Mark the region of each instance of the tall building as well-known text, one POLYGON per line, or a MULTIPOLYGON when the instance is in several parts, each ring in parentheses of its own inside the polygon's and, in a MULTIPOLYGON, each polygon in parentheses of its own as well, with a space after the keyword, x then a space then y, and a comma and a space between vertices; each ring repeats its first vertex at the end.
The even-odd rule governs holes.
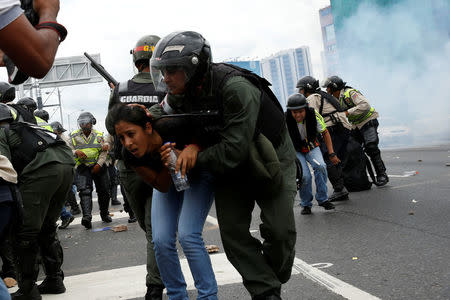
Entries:
POLYGON ((323 43, 324 47, 324 51, 322 56, 322 60, 324 76, 327 77, 338 74, 338 56, 336 44, 336 38, 334 26, 334 21, 331 6, 328 6, 319 10, 320 22, 321 26, 323 43))
POLYGON ((249 70, 258 75, 261 76, 260 61, 254 60, 241 60, 235 59, 237 60, 225 61, 225 63, 226 63, 238 66, 239 67, 249 70))
POLYGON ((299 48, 284 50, 279 52, 271 56, 261 60, 261 76, 268 80, 272 85, 272 90, 283 107, 286 107, 287 98, 292 94, 296 92, 296 82, 302 77, 308 75, 312 75, 312 68, 309 47, 305 46, 299 48))

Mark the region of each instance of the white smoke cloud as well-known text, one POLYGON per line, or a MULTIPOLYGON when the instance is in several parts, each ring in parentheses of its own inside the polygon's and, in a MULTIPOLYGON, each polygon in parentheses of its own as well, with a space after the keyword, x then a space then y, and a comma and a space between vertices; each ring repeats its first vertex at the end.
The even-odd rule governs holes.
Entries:
POLYGON ((339 58, 341 63, 341 76, 347 84, 361 91, 380 114, 381 143, 388 146, 394 145, 405 146, 423 144, 441 144, 450 142, 450 83, 450 54, 449 21, 439 23, 438 14, 450 15, 439 10, 449 10, 449 4, 443 0, 423 1, 406 0, 389 7, 381 7, 365 2, 361 4, 353 16, 344 21, 341 31, 337 31, 338 39, 339 58), (403 138, 395 129, 399 126, 406 128, 403 138), (398 134, 390 134, 389 128, 393 129, 398 134))

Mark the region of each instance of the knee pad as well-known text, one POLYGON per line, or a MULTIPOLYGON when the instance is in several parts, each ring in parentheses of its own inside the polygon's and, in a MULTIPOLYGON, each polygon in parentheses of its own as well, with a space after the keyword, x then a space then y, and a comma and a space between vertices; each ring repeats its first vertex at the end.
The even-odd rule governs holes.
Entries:
POLYGON ((380 154, 380 151, 378 147, 377 143, 367 143, 365 147, 365 152, 371 157, 376 156, 380 154))

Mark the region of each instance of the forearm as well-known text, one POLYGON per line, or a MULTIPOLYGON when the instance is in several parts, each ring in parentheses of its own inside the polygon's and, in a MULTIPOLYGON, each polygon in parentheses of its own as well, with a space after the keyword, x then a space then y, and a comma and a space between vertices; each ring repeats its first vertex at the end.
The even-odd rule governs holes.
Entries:
POLYGON ((327 129, 322 134, 322 136, 324 140, 326 146, 329 154, 334 153, 333 145, 332 142, 330 134, 327 129))
MULTIPOLYGON (((55 30, 44 28, 37 31, 22 13, 20 16, 3 28, 0 32, 0 48, 14 63, 19 69, 30 76, 40 78, 46 75, 53 63, 56 52, 59 45, 59 35, 55 30)), ((34 8, 39 18, 39 23, 48 22, 56 22, 56 18, 59 10, 59 1, 51 0, 34 0, 34 8)))

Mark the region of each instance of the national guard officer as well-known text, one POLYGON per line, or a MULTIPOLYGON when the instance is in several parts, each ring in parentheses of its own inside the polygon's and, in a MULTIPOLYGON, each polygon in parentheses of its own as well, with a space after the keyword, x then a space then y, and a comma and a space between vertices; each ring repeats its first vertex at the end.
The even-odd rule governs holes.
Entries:
POLYGON ((82 211, 83 215, 81 223, 86 229, 92 228, 92 202, 93 182, 95 183, 101 219, 105 222, 112 222, 108 209, 109 205, 109 179, 106 167, 104 165, 108 149, 104 146, 103 133, 92 128, 96 123, 95 117, 89 112, 84 112, 79 115, 77 121, 80 128, 72 132, 70 136, 72 142, 71 145, 76 162, 76 183, 79 194, 82 211))
POLYGON ((57 294, 65 292, 61 267, 63 260, 63 252, 56 233, 56 221, 59 217, 64 201, 73 181, 73 167, 75 163, 69 147, 54 134, 32 124, 20 122, 13 116, 9 107, 0 103, 0 111, 2 126, 0 130, 0 153, 8 158, 11 162, 18 174, 19 188, 23 203, 23 223, 17 230, 14 244, 19 288, 17 292, 12 294, 12 299, 32 300, 41 298, 40 294, 57 294), (35 286, 38 273, 37 257, 39 249, 44 266, 46 277, 41 285, 35 286))
MULTIPOLYGON (((144 182, 132 169, 127 167, 123 162, 120 155, 122 147, 120 143, 116 138, 114 143, 115 155, 118 160, 117 166, 119 172, 120 182, 125 192, 127 200, 138 221, 141 228, 145 231, 147 240, 147 272, 146 281, 147 291, 145 299, 162 299, 162 293, 164 288, 155 259, 154 248, 152 240, 151 217, 152 193, 153 188, 144 182)), ((165 93, 155 91, 149 71, 149 60, 152 55, 154 47, 160 38, 154 35, 146 35, 138 40, 135 47, 130 51, 133 57, 133 62, 138 72, 132 79, 121 83, 112 90, 109 103, 108 109, 119 103, 138 103, 148 107, 160 103, 165 93)), ((114 134, 114 124, 108 113, 105 123, 107 129, 110 134, 114 134)))
POLYGON ((295 152, 286 128, 283 111, 278 101, 271 91, 268 82, 247 70, 230 65, 213 63, 209 43, 198 33, 190 31, 172 33, 160 40, 150 61, 152 78, 155 85, 165 84, 170 92, 163 102, 150 108, 150 113, 155 117, 165 114, 191 113, 213 111, 217 112, 217 132, 211 132, 211 139, 202 140, 202 145, 189 144, 179 155, 177 161, 177 171, 181 170, 182 174, 194 166, 208 170, 216 177, 215 194, 215 201, 222 240, 227 257, 242 276, 244 284, 253 299, 280 299, 281 285, 289 280, 295 254, 296 233, 293 210, 294 199, 296 192, 296 175, 295 152), (261 218, 260 231, 263 242, 253 237, 249 231, 253 209, 256 202, 261 209, 261 218))
POLYGON ((321 90, 319 85, 319 81, 311 76, 304 76, 296 83, 300 93, 307 97, 308 106, 316 110, 324 119, 326 127, 331 136, 334 153, 329 153, 324 143, 321 143, 320 148, 322 152, 324 160, 327 166, 327 173, 334 190, 332 195, 328 197, 329 201, 334 201, 347 200, 349 194, 344 185, 343 169, 343 165, 346 161, 347 153, 346 149, 348 141, 350 135, 351 125, 348 121, 343 109, 335 97, 321 90), (333 164, 330 158, 337 157, 342 161, 337 164, 333 164))
POLYGON ((386 173, 386 168, 381 156, 380 150, 378 146, 379 141, 377 129, 379 125, 378 118, 379 114, 370 104, 367 99, 363 96, 361 92, 349 86, 338 76, 331 76, 325 80, 323 87, 326 88, 328 93, 339 99, 340 105, 346 109, 345 113, 349 121, 353 126, 353 135, 360 143, 364 145, 364 149, 370 158, 377 174, 377 180, 376 185, 381 186, 388 184, 389 179, 386 173))

